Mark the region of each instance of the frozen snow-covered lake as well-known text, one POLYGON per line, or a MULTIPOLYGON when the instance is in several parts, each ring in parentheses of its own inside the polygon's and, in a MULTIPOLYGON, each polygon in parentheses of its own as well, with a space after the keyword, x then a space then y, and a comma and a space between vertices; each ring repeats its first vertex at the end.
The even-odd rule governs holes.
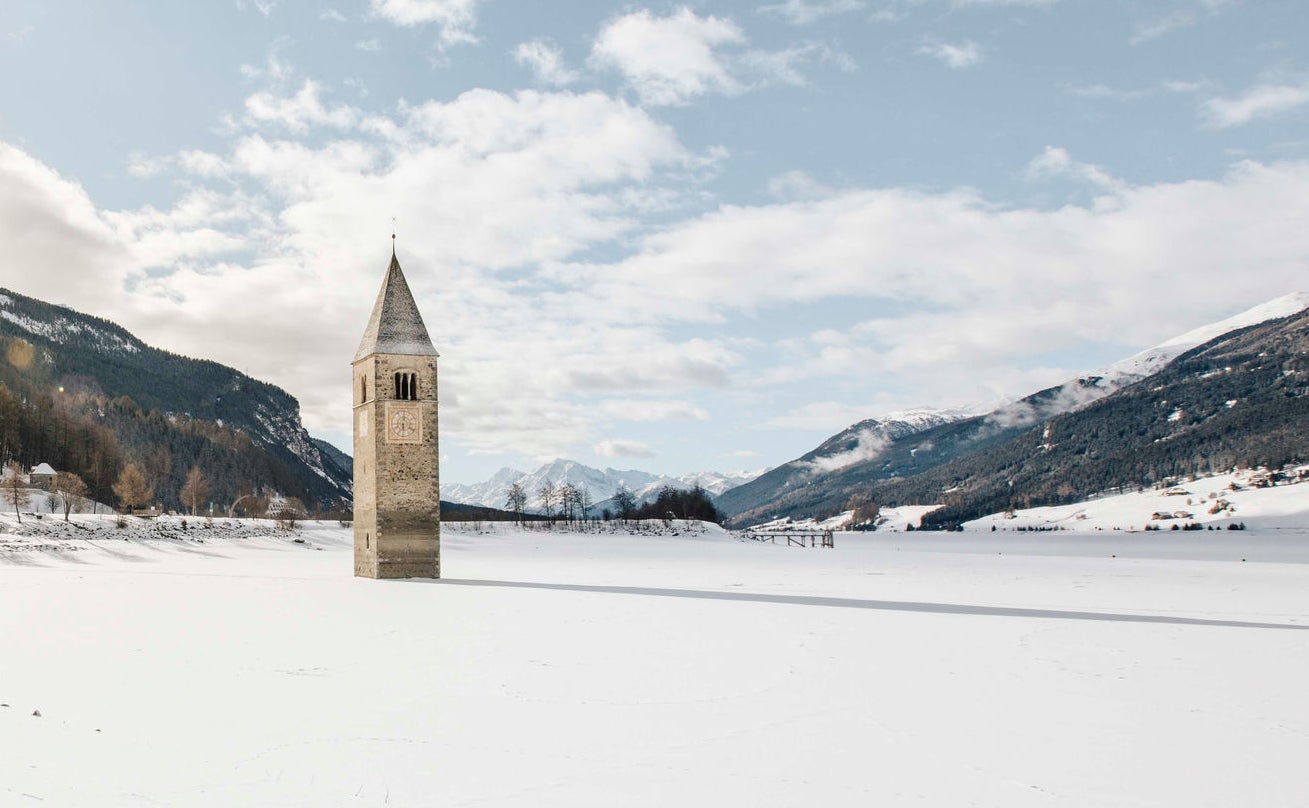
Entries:
POLYGON ((0 552, 0 732, 0 805, 604 806, 741 805, 1113 806, 1304 806, 1309 739, 1309 530, 1258 530, 1242 532, 838 535, 834 551, 761 545, 716 534, 672 537, 446 532, 442 582, 379 582, 352 578, 348 529, 311 526, 302 545, 280 536, 204 542, 94 540, 75 552, 0 552))

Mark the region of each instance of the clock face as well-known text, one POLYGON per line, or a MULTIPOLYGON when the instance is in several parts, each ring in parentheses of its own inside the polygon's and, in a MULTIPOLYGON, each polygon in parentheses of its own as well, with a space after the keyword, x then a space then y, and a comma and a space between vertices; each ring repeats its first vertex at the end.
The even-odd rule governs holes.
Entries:
POLYGON ((402 440, 414 439, 418 433, 419 424, 416 414, 407 410, 400 410, 391 414, 389 421, 389 430, 392 437, 402 440))

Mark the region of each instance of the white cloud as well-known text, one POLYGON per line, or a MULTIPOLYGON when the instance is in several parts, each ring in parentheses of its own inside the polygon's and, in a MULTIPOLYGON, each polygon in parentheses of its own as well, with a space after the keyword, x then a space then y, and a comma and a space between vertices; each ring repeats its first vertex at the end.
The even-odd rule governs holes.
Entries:
POLYGON ((1103 84, 1095 84, 1083 86, 1070 86, 1066 88, 1070 94, 1084 98, 1125 102, 1141 100, 1149 97, 1153 94, 1153 90, 1147 89, 1125 89, 1113 88, 1103 84))
POLYGON ((1171 4, 1153 4, 1145 6, 1155 15, 1137 24, 1130 41, 1134 45, 1139 45, 1164 36, 1181 29, 1194 26, 1207 19, 1211 18, 1236 5, 1235 0, 1174 0, 1171 4), (1161 12, 1157 10, 1162 6, 1166 9, 1161 12))
MULTIPOLYGON (((1072 375, 1046 354, 1091 345, 1149 345, 1195 325, 1303 286, 1309 258, 1309 163, 1239 164, 1221 179, 1129 186, 1057 148, 1047 149, 1030 167, 1031 177, 1074 176, 1103 189, 1094 202, 1051 210, 1007 206, 973 191, 822 187, 800 173, 782 176, 776 205, 726 205, 694 217, 680 207, 687 181, 709 158, 689 153, 673 131, 642 108, 602 93, 470 91, 448 101, 404 104, 384 115, 327 104, 328 90, 304 79, 289 96, 256 92, 246 110, 256 128, 234 132, 228 147, 138 160, 155 173, 177 172, 185 194, 168 209, 100 210, 81 189, 18 149, 0 145, 0 240, 28 262, 12 282, 17 290, 111 317, 160 347, 226 362, 292 390, 312 430, 348 432, 348 395, 341 377, 390 254, 390 216, 399 217, 399 253, 442 357, 443 431, 452 448, 552 457, 595 444, 613 423, 684 419, 696 429, 706 391, 766 395, 798 380, 821 381, 827 399, 872 383, 886 390, 871 412, 925 402, 949 404, 1029 391, 1072 375), (820 316, 821 330, 759 347, 734 336, 772 317, 800 318, 820 316), (314 127, 333 137, 299 142, 291 136, 314 127), (647 210, 662 211, 659 230, 639 223, 647 210)), ((854 422, 868 412, 839 404, 792 411, 792 425, 854 422)))
POLYGON ((50 301, 85 307, 102 304, 107 295, 114 295, 137 270, 129 245, 124 244, 81 186, 66 179, 25 152, 0 141, 0 240, 14 256, 23 256, 24 270, 4 283, 17 291, 50 301))
POLYGON ((769 193, 776 198, 783 200, 813 199, 825 197, 834 193, 834 189, 819 182, 803 171, 793 170, 769 179, 767 186, 769 193))
POLYGON ((1042 153, 1028 164, 1026 172, 1028 180, 1038 180, 1053 177, 1068 177, 1107 190, 1120 190, 1124 184, 1098 166, 1074 160, 1066 149, 1051 146, 1047 146, 1042 153))
POLYGON ((835 471, 859 463, 874 460, 890 442, 886 436, 872 428, 866 428, 857 431, 854 436, 855 444, 850 449, 832 454, 818 456, 808 461, 804 461, 796 464, 815 474, 835 471))
POLYGON ((748 76, 751 88, 773 84, 802 86, 808 83, 800 68, 813 61, 829 63, 846 72, 853 72, 858 68, 852 57, 843 52, 819 43, 806 42, 775 51, 751 50, 739 54, 733 61, 734 69, 742 76, 748 76))
POLYGON ((328 8, 319 13, 319 19, 323 21, 338 22, 347 22, 346 16, 336 9, 328 8))
POLYGON ((617 18, 604 26, 594 44, 591 59, 595 64, 619 70, 645 103, 655 105, 682 105, 693 97, 711 92, 730 93, 740 92, 744 88, 731 74, 725 61, 717 51, 721 46, 745 43, 745 37, 740 28, 730 20, 713 16, 701 17, 684 7, 666 17, 657 17, 646 9, 617 18))
POLYGON ((783 2, 764 5, 759 8, 760 12, 776 15, 795 25, 808 25, 824 18, 862 10, 867 6, 866 0, 783 0, 783 2))
MULTIPOLYGON (((453 445, 483 453, 510 451, 550 457, 595 441, 592 408, 571 398, 577 391, 685 390, 725 383, 738 356, 709 340, 672 340, 658 328, 596 324, 588 309, 571 302, 577 281, 560 260, 621 238, 634 227, 634 213, 671 193, 658 173, 685 175, 698 163, 669 129, 639 108, 602 94, 472 91, 448 102, 407 105, 386 119, 350 114, 356 125, 317 147, 275 136, 333 116, 312 81, 293 98, 251 102, 260 120, 276 124, 271 132, 238 134, 227 153, 189 151, 148 161, 156 171, 180 173, 187 185, 213 185, 167 210, 98 211, 83 192, 18 150, 6 150, 14 166, 0 160, 0 196, 13 195, 0 231, 6 242, 41 254, 56 267, 28 275, 17 291, 66 302, 114 319, 161 348, 217 359, 286 387, 299 397, 310 429, 340 433, 342 406, 337 357, 349 357, 359 334, 332 324, 365 320, 389 253, 390 215, 398 215, 400 256, 442 355, 443 426, 453 445)), ((636 418, 698 419, 702 410, 653 397, 628 409, 636 418)))
POLYGON ((671 400, 647 400, 622 398, 624 399, 611 399, 600 402, 600 409, 605 415, 618 420, 637 422, 687 421, 704 421, 708 419, 708 414, 704 409, 685 401, 671 400))
POLYGON ((853 405, 848 403, 832 401, 814 401, 768 419, 762 424, 769 429, 813 431, 831 434, 869 417, 875 410, 866 405, 853 405))
POLYGON ((955 7, 1028 7, 1035 8, 1053 6, 1062 0, 950 0, 955 7))
POLYGON ((628 440, 611 439, 599 442, 594 447, 594 452, 599 456, 611 458, 652 458, 657 456, 657 452, 643 442, 628 440))
POLYGON ((264 17, 270 16, 277 4, 274 0, 236 0, 236 6, 238 10, 243 11, 252 8, 264 17))
POLYGON ((518 64, 526 66, 532 70, 538 81, 551 86, 565 86, 577 80, 577 73, 567 68, 563 61, 561 49, 542 40, 519 43, 514 52, 515 59, 518 64))
POLYGON ((369 38, 371 39, 360 40, 355 43, 355 48, 362 51, 369 52, 378 52, 381 48, 381 44, 379 39, 375 38, 369 38))
POLYGON ((473 43, 478 41, 472 30, 476 23, 476 10, 483 0, 370 0, 370 10, 376 15, 398 25, 410 27, 434 23, 440 29, 440 41, 443 46, 473 43))
POLYGON ((801 85, 806 83, 800 67, 813 62, 829 63, 844 71, 855 70, 854 60, 847 54, 820 42, 802 42, 776 50, 746 49, 747 39, 740 27, 730 19, 711 16, 701 17, 685 6, 663 18, 643 10, 624 15, 606 24, 596 38, 588 61, 596 69, 616 69, 645 105, 661 106, 685 105, 698 96, 709 94, 735 95, 757 88, 778 84, 801 85))
POLYGON ((276 86, 281 85, 291 79, 295 73, 294 67, 287 61, 281 57, 281 52, 292 42, 287 38, 283 37, 275 40, 269 49, 268 56, 263 67, 247 64, 240 65, 239 71, 243 78, 252 81, 258 79, 266 79, 268 84, 276 86))
POLYGON ((1111 187, 1089 207, 1071 205, 1055 210, 1003 208, 966 189, 933 194, 897 189, 844 191, 825 198, 754 207, 730 206, 646 237, 631 258, 591 268, 588 294, 609 301, 612 309, 648 322, 731 323, 737 315, 783 316, 826 301, 867 301, 885 313, 849 327, 831 327, 784 348, 764 383, 784 384, 807 379, 877 379, 898 385, 915 399, 886 402, 899 407, 929 401, 942 405, 961 405, 1059 382, 1081 369, 1040 365, 1046 353, 1101 344, 1135 346, 1152 344, 1203 322, 1305 286, 1309 233, 1299 225, 1309 213, 1309 163, 1242 164, 1221 180, 1111 187))
POLYGON ((1176 80, 1165 80, 1154 86, 1139 88, 1116 88, 1101 84, 1065 87, 1066 91, 1075 96, 1096 100, 1105 100, 1117 102, 1132 102, 1147 99, 1162 93, 1189 94, 1199 92, 1207 86, 1205 82, 1176 80))
POLYGON ((977 44, 971 40, 956 44, 940 42, 926 43, 918 49, 919 53, 935 58, 952 68, 959 69, 970 67, 979 63, 982 57, 981 52, 977 44))
POLYGON ((305 132, 312 126, 326 125, 341 128, 350 128, 359 121, 359 111, 345 104, 328 108, 320 99, 321 85, 311 80, 306 80, 295 94, 289 97, 280 97, 268 91, 262 91, 249 96, 245 102, 246 120, 253 124, 277 124, 293 132, 305 132))
POLYGON ((1309 104, 1309 81, 1296 84, 1264 84, 1253 87, 1238 97, 1230 99, 1222 98, 1213 98, 1203 102, 1202 109, 1209 124, 1215 127, 1224 128, 1247 124, 1253 120, 1278 114, 1309 104))

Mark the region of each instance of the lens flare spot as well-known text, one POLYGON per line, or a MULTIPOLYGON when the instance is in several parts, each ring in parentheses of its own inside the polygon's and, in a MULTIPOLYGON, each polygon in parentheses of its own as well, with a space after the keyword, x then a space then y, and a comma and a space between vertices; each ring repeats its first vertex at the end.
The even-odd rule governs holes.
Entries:
POLYGON ((31 366, 35 356, 34 346, 23 339, 11 339, 8 347, 7 356, 9 363, 18 369, 24 370, 31 366))

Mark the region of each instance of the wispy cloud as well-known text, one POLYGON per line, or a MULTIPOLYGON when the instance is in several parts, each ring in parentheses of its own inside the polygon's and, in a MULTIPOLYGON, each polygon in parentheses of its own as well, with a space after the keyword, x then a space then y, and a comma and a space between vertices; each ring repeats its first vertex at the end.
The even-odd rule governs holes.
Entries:
POLYGON ((855 69, 854 61, 845 53, 819 42, 803 42, 775 50, 749 49, 744 31, 729 18, 699 15, 685 7, 661 18, 645 9, 619 17, 604 25, 594 43, 589 61, 594 68, 617 70, 644 104, 652 106, 685 105, 698 96, 709 94, 736 95, 755 88, 778 84, 801 85, 807 83, 801 69, 807 64, 828 63, 846 71, 855 69))
POLYGON ((1203 102, 1202 111, 1208 123, 1218 129, 1244 125, 1256 119, 1276 115, 1309 104, 1309 81, 1292 84, 1263 84, 1255 86, 1235 98, 1212 98, 1203 102))
POLYGON ((1047 145, 1042 154, 1033 159, 1026 168, 1026 175, 1029 180, 1036 180, 1054 177, 1062 177, 1075 179, 1105 190, 1121 190, 1125 187, 1123 183, 1109 174, 1098 166, 1074 160, 1066 149, 1047 145))
POLYGON ((276 0, 236 0, 236 5, 237 9, 243 11, 249 9, 253 9, 263 16, 266 17, 270 16, 277 4, 276 0))
POLYGON ((434 24, 439 30, 439 41, 442 46, 477 43, 478 39, 473 32, 476 22, 476 13, 483 0, 370 0, 370 9, 373 14, 401 26, 410 27, 434 24))
POLYGON ((652 458, 657 456, 657 452, 652 449, 648 444, 639 441, 615 439, 609 439, 597 443, 594 447, 594 452, 601 457, 616 458, 652 458))
POLYGON ((978 64, 982 58, 981 50, 975 42, 970 40, 961 43, 929 42, 919 47, 918 53, 930 56, 937 59, 952 68, 957 69, 967 68, 978 64))
POLYGON ((576 81, 579 75, 564 64, 562 52, 558 47, 540 39, 518 44, 514 51, 515 62, 531 69, 538 81, 551 86, 565 86, 576 81))
POLYGON ((705 93, 737 93, 744 87, 731 73, 719 50, 723 45, 738 45, 745 42, 745 35, 736 24, 727 19, 713 16, 701 17, 688 8, 683 8, 666 17, 658 17, 646 9, 622 16, 605 25, 594 43, 591 59, 597 66, 617 68, 645 103, 653 105, 678 105, 705 93))
POLYGON ((1170 34, 1176 31, 1194 26, 1235 6, 1237 0, 1172 0, 1171 4, 1165 3, 1145 5, 1153 15, 1137 24, 1130 41, 1132 45, 1139 45, 1170 34))
POLYGON ((864 10, 867 6, 866 0, 785 0, 781 2, 759 6, 759 12, 777 16, 794 25, 808 25, 824 18, 864 10))
POLYGON ((708 419, 708 413, 702 408, 685 401, 675 400, 648 400, 623 398, 606 400, 600 403, 600 410, 606 415, 617 420, 641 422, 684 421, 703 421, 708 419))
POLYGON ((330 126, 338 128, 349 128, 360 120, 360 111, 348 105, 327 106, 321 99, 322 86, 314 81, 306 79, 297 92, 289 96, 280 96, 267 90, 250 95, 245 102, 246 121, 255 124, 277 124, 293 132, 302 133, 314 126, 330 126))

